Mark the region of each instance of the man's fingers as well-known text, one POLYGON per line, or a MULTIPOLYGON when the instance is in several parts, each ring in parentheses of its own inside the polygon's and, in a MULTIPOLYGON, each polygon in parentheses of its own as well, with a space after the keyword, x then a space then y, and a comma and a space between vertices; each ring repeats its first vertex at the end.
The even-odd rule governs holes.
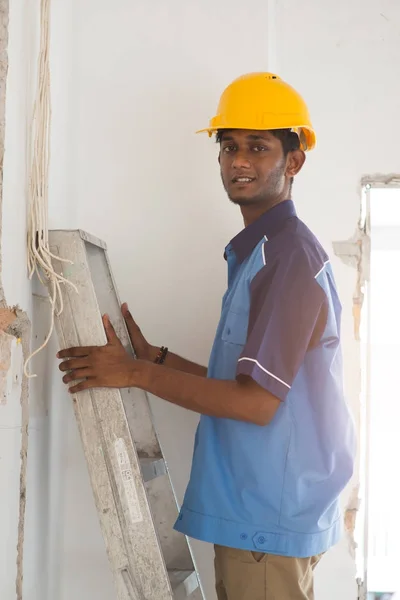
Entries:
POLYGON ((85 379, 90 377, 92 373, 91 369, 87 368, 79 368, 81 369, 76 369, 66 375, 62 378, 63 382, 67 384, 69 382, 81 379, 85 379))
POLYGON ((70 360, 65 361, 61 363, 60 362, 59 369, 62 371, 67 371, 81 369, 86 368, 90 366, 89 364, 88 357, 83 357, 85 358, 78 358, 70 360))
POLYGON ((89 389, 96 387, 95 378, 91 379, 89 378, 82 382, 74 386, 73 386, 68 390, 70 394, 74 394, 84 390, 89 389))
POLYGON ((137 327, 137 326, 128 308, 128 304, 124 303, 121 308, 121 311, 126 323, 128 327, 132 326, 137 327))
POLYGON ((57 354, 57 358, 63 358, 82 357, 90 355, 93 350, 96 347, 73 347, 75 348, 71 348, 59 351, 57 354))
POLYGON ((108 316, 109 315, 104 315, 103 318, 103 322, 108 343, 112 344, 119 343, 120 343, 120 341, 108 316))
POLYGON ((138 333, 140 334, 141 333, 140 329, 134 320, 130 312, 126 303, 124 303, 121 308, 122 312, 122 314, 126 323, 131 340, 133 343, 133 339, 138 333))

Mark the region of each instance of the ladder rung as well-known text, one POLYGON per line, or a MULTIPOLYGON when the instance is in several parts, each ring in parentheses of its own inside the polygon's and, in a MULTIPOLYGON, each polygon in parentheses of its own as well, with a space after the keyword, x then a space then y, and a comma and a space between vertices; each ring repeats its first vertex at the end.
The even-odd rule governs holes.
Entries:
POLYGON ((143 477, 144 481, 149 481, 155 478, 166 474, 166 468, 164 459, 159 457, 147 458, 139 458, 143 477))
POLYGON ((185 570, 168 570, 168 573, 171 585, 174 595, 174 600, 185 600, 197 589, 199 585, 197 575, 195 571, 185 570))

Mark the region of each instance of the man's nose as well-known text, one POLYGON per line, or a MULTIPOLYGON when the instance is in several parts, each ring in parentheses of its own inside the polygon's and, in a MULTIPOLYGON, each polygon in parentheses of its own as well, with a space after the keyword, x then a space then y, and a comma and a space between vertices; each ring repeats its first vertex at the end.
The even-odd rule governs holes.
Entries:
POLYGON ((237 151, 235 154, 234 159, 233 157, 232 167, 236 169, 249 169, 251 166, 251 164, 246 151, 237 151))

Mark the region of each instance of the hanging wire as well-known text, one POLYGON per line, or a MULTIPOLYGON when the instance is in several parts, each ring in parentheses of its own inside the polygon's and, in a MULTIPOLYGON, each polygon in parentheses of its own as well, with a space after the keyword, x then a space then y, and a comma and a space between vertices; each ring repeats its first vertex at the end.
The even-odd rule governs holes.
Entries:
POLYGON ((52 259, 71 264, 72 262, 51 253, 49 245, 48 222, 48 190, 50 155, 51 112, 50 75, 50 0, 41 0, 40 13, 40 49, 39 53, 36 96, 34 104, 31 128, 31 169, 29 183, 28 237, 27 244, 28 258, 28 270, 30 279, 36 274, 42 284, 48 285, 51 309, 51 321, 49 331, 43 344, 28 357, 24 366, 24 374, 29 378, 37 376, 29 373, 27 367, 32 358, 46 347, 54 329, 55 315, 59 316, 63 310, 62 284, 70 285, 77 293, 77 288, 63 276, 56 273, 52 265, 52 259))

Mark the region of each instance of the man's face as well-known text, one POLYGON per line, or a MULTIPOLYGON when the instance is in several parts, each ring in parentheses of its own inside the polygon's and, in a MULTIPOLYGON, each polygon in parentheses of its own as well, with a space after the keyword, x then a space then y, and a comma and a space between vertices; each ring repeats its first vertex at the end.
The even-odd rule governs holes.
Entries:
POLYGON ((281 141, 268 131, 248 130, 226 130, 222 134, 219 159, 223 184, 228 196, 232 202, 241 206, 260 204, 269 205, 287 192, 288 182, 286 175, 287 161, 284 156, 281 141))

